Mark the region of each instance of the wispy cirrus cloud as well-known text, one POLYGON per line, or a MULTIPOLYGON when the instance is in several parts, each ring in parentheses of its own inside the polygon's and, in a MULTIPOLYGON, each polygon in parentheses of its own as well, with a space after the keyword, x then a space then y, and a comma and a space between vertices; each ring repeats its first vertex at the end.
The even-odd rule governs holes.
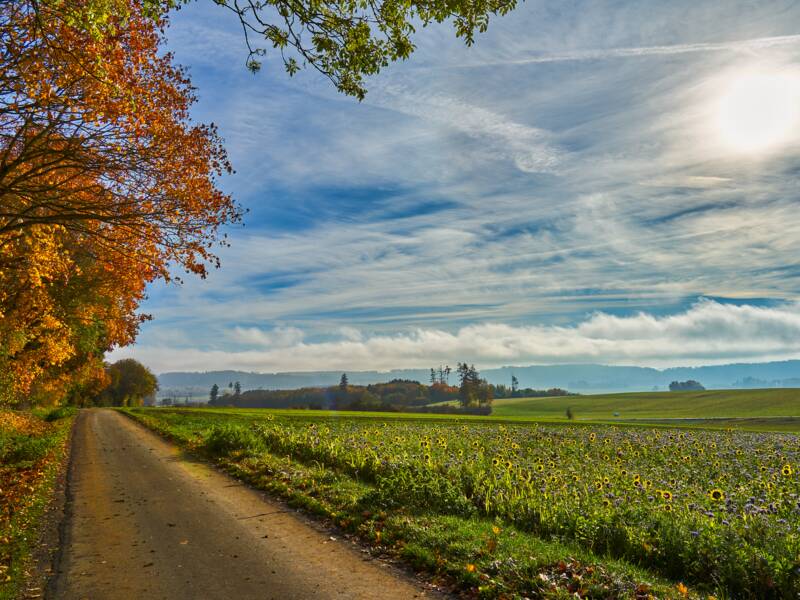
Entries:
POLYGON ((521 65, 603 60, 626 58, 669 56, 697 53, 718 52, 734 52, 745 53, 776 48, 800 46, 800 35, 783 35, 742 40, 734 40, 722 42, 689 43, 665 45, 618 48, 589 49, 563 53, 517 58, 493 62, 471 63, 465 63, 458 66, 462 68, 469 68, 505 65, 521 65))
MULTIPOLYGON (((749 358, 792 354, 791 344, 754 341, 749 355, 744 339, 704 346, 681 356, 678 346, 694 347, 675 333, 680 315, 728 314, 733 308, 686 308, 701 296, 780 302, 786 319, 800 293, 800 221, 796 220, 800 139, 771 154, 749 157, 726 152, 712 126, 714 101, 727 82, 744 68, 781 68, 800 63, 800 5, 791 1, 703 3, 682 0, 669 3, 580 2, 562 5, 532 1, 493 23, 474 48, 465 49, 447 25, 421 30, 413 59, 390 67, 369 82, 370 92, 363 104, 340 97, 310 72, 289 81, 272 62, 263 75, 251 77, 239 63, 235 22, 224 22, 213 4, 193 3, 178 13, 168 34, 180 61, 190 64, 201 98, 197 117, 218 122, 239 173, 223 184, 251 210, 246 229, 232 231, 232 248, 222 250, 223 270, 180 287, 153 287, 146 309, 157 319, 145 325, 135 355, 174 366, 211 365, 270 369, 367 368, 412 359, 388 349, 395 343, 426 360, 440 350, 464 353, 483 336, 498 343, 474 356, 474 362, 578 360, 635 362, 720 359, 738 353, 749 358), (658 357, 646 343, 590 334, 614 318, 614 332, 653 322, 670 331, 647 330, 670 341, 658 357), (542 355, 525 348, 529 338, 548 350, 542 355)), ((728 322, 733 331, 745 321, 767 329, 765 320, 742 315, 728 322)))

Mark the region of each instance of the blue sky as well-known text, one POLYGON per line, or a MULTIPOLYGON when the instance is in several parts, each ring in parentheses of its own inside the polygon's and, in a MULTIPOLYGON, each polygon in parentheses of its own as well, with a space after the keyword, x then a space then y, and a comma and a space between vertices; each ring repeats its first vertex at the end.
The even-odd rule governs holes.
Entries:
POLYGON ((221 252, 223 266, 206 280, 153 286, 143 310, 153 315, 134 347, 116 350, 110 357, 135 356, 157 371, 229 368, 264 371, 422 367, 465 359, 480 365, 586 362, 659 366, 800 357, 800 220, 797 216, 800 160, 800 29, 800 6, 795 2, 526 2, 504 18, 496 19, 469 49, 444 24, 419 31, 413 56, 370 80, 364 102, 337 94, 328 81, 310 70, 290 79, 273 59, 255 77, 244 68, 245 50, 236 19, 206 0, 175 12, 167 37, 178 62, 188 67, 199 96, 195 119, 218 124, 237 172, 222 185, 250 210, 245 227, 229 230, 232 247, 221 252))

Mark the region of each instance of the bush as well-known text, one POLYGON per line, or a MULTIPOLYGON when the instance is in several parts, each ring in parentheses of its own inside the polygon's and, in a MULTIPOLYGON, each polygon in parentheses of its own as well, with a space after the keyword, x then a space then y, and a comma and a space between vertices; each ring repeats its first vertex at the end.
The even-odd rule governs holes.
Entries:
POLYGON ((49 436, 34 436, 14 434, 6 434, 0 433, 0 463, 8 465, 23 466, 27 466, 36 462, 44 458, 50 450, 52 445, 52 441, 49 436))
POLYGON ((44 417, 45 421, 51 422, 74 416, 77 412, 77 408, 70 406, 63 406, 50 410, 44 417))

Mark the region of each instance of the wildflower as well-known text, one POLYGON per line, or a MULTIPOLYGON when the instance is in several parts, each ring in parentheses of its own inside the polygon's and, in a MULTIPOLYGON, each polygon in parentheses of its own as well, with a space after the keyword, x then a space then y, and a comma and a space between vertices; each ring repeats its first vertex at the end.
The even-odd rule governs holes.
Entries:
POLYGON ((716 488, 709 491, 708 494, 709 498, 715 501, 722 501, 725 499, 725 495, 723 491, 716 488))
POLYGON ((471 573, 475 572, 476 568, 475 564, 469 563, 466 566, 466 571, 470 573, 471 573))

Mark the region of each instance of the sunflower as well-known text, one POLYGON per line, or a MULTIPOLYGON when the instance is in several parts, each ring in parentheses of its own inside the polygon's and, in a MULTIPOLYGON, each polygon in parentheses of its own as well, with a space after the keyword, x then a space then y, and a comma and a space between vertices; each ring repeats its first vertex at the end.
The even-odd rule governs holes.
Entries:
POLYGON ((661 498, 667 501, 671 501, 673 497, 671 492, 665 490, 661 492, 661 498))
POLYGON ((603 485, 601 481, 600 480, 596 480, 594 483, 594 485, 595 489, 600 490, 603 488, 603 485))
POLYGON ((511 461, 510 460, 506 460, 505 463, 505 468, 510 471, 513 469, 513 465, 511 461))
POLYGON ((721 490, 717 488, 709 490, 708 495, 711 500, 718 501, 723 501, 725 498, 725 493, 721 490))
POLYGON ((671 512, 673 509, 671 504, 666 504, 663 506, 663 510, 664 510, 667 512, 671 512))
POLYGON ((782 475, 787 476, 787 477, 792 475, 793 474, 793 470, 790 464, 786 464, 782 467, 781 471, 782 475))
POLYGON ((500 464, 500 460, 496 457, 492 459, 492 466, 496 467, 500 464))

